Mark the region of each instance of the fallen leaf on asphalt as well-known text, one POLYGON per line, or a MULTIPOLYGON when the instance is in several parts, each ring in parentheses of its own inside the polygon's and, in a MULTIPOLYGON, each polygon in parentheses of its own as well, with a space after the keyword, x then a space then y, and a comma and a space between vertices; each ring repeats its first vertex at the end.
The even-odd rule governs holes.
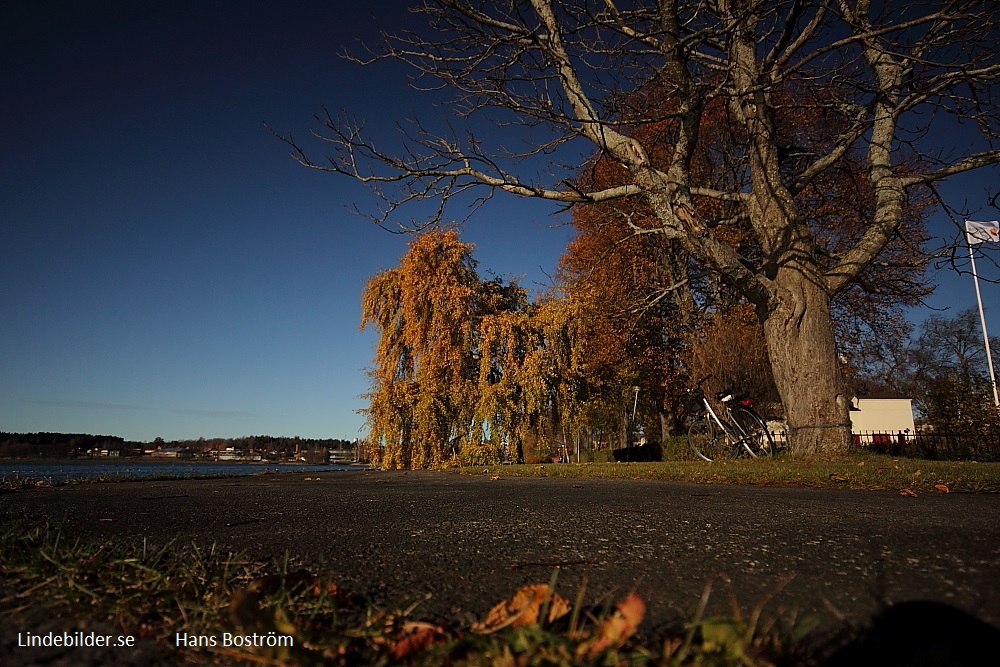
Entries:
POLYGON ((635 631, 645 615, 646 605, 639 595, 633 593, 618 603, 614 613, 607 617, 595 631, 592 638, 579 646, 578 654, 585 654, 591 658, 608 648, 621 646, 635 631))
POLYGON ((547 584, 527 585, 518 590, 512 598, 498 603, 489 611, 485 620, 472 625, 471 631, 482 634, 488 634, 507 627, 521 627, 538 623, 541 610, 548 598, 549 602, 547 621, 551 622, 567 614, 571 610, 567 600, 551 590, 547 584))
POLYGON ((424 649, 436 642, 440 642, 446 639, 446 635, 442 627, 428 623, 411 621, 405 623, 402 628, 402 637, 392 646, 391 655, 394 660, 398 661, 414 653, 424 649))
POLYGON ((493 475, 488 478, 491 480, 498 480, 500 479, 500 475, 493 475))
POLYGON ((936 489, 941 493, 948 493, 951 491, 950 490, 948 486, 944 484, 938 484, 934 485, 935 490, 936 489))
POLYGON ((901 496, 912 497, 918 497, 918 494, 911 489, 905 488, 899 492, 901 496))

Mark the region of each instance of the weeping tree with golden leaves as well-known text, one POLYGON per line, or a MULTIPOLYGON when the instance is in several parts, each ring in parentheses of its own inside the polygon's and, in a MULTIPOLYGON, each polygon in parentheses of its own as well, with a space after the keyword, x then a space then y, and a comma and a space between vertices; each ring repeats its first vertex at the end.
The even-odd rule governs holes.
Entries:
POLYGON ((536 343, 520 370, 521 382, 528 390, 529 399, 526 412, 530 427, 526 434, 533 444, 536 456, 543 457, 554 449, 570 450, 588 421, 588 388, 591 378, 583 356, 584 332, 579 303, 567 295, 549 295, 532 308, 530 322, 531 330, 536 338, 536 343))
POLYGON ((579 354, 577 323, 571 300, 547 298, 529 307, 525 291, 515 282, 480 280, 472 254, 473 246, 462 242, 455 231, 432 230, 415 237, 397 267, 379 273, 368 281, 363 294, 362 328, 373 324, 379 332, 366 413, 370 441, 379 445, 372 462, 386 468, 433 468, 454 459, 466 464, 487 464, 506 458, 523 461, 525 444, 530 445, 529 459, 544 456, 554 445, 571 443, 581 426, 581 387, 584 383, 579 354))
POLYGON ((482 332, 484 319, 494 317, 500 322, 517 317, 527 304, 524 291, 515 283, 480 280, 472 254, 473 246, 462 242, 455 231, 434 230, 415 237, 397 267, 380 272, 367 282, 363 295, 361 328, 373 325, 380 331, 374 364, 369 374, 373 381, 366 413, 370 440, 381 445, 373 463, 388 468, 424 468, 438 466, 464 449, 467 457, 481 457, 495 427, 485 416, 479 399, 481 384, 490 384, 493 375, 481 363, 482 332))
POLYGON ((372 383, 366 415, 372 441, 382 444, 377 464, 389 468, 425 468, 443 463, 453 443, 473 421, 468 397, 474 389, 476 368, 472 354, 479 283, 470 246, 461 242, 456 232, 430 232, 414 239, 397 267, 379 273, 366 283, 362 304, 362 329, 373 324, 380 332, 374 365, 370 372, 372 383))
MULTIPOLYGON (((514 451, 508 452, 518 463, 524 460, 523 445, 531 420, 528 415, 528 407, 537 393, 535 385, 525 386, 522 370, 526 359, 538 343, 530 325, 530 316, 525 310, 514 312, 501 312, 483 319, 480 330, 480 351, 479 382, 476 404, 476 436, 502 443, 514 451)), ((483 458, 489 458, 489 452, 483 452, 483 458)))

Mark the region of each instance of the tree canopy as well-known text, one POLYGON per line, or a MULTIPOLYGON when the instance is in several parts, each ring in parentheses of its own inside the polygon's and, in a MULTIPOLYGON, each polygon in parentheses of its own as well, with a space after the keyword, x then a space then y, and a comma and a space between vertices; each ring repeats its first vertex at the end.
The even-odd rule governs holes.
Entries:
POLYGON ((384 443, 380 464, 386 467, 424 467, 441 464, 452 441, 461 436, 473 419, 465 399, 474 384, 475 364, 471 354, 476 320, 481 314, 479 281, 468 245, 460 242, 454 232, 416 237, 398 267, 381 272, 367 283, 362 300, 362 327, 372 324, 379 329, 375 365, 371 372, 373 390, 368 396, 370 403, 366 411, 372 439, 384 443))
POLYGON ((540 443, 541 451, 574 425, 579 404, 574 399, 582 377, 576 354, 576 332, 569 302, 550 299, 529 306, 525 292, 517 283, 479 278, 471 244, 463 243, 455 230, 430 230, 415 237, 397 267, 376 274, 365 284, 361 327, 375 326, 379 332, 366 413, 370 441, 379 446, 375 464, 390 468, 422 468, 439 466, 452 460, 474 464, 523 459, 526 443, 540 443))
POLYGON ((398 220, 399 206, 430 198, 438 202, 426 225, 444 218, 450 202, 480 188, 485 202, 497 190, 574 205, 638 199, 651 215, 633 230, 674 240, 694 264, 731 287, 753 306, 761 326, 788 424, 790 449, 798 453, 842 450, 850 443, 848 404, 832 321, 836 296, 861 283, 867 269, 892 258, 891 246, 906 242, 906 207, 927 187, 956 174, 1000 163, 1000 150, 991 147, 999 126, 995 92, 1000 66, 995 46, 1000 6, 991 0, 709 0, 671 0, 622 4, 611 0, 512 0, 487 4, 439 0, 417 6, 427 29, 385 35, 385 46, 371 56, 406 62, 418 75, 418 85, 454 91, 454 108, 461 117, 494 111, 502 132, 518 124, 536 133, 526 151, 504 151, 502 141, 471 133, 437 134, 418 125, 398 151, 374 145, 348 116, 325 115, 321 135, 334 149, 327 161, 313 159, 307 149, 286 136, 295 156, 308 167, 346 175, 374 186, 385 199, 382 221, 398 220), (622 182, 592 188, 562 177, 544 184, 522 160, 527 156, 553 160, 580 154, 579 140, 622 171, 622 182), (847 196, 833 189, 831 174, 851 168, 867 192, 852 220, 839 215, 825 235, 809 213, 826 200, 847 196), (983 142, 966 148, 939 139, 961 122, 977 130, 983 142), (730 148, 714 151, 714 134, 703 132, 707 114, 721 114, 730 148), (655 153, 645 144, 635 128, 658 123, 666 137, 655 153), (636 104, 636 92, 647 91, 655 103, 636 104), (716 178, 719 162, 738 178, 716 178), (715 156, 707 173, 697 155, 715 156))

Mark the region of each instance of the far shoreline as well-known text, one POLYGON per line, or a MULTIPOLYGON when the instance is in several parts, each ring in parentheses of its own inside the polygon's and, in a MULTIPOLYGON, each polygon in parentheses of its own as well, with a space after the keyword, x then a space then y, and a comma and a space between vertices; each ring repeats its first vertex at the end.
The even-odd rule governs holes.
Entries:
POLYGON ((10 467, 14 470, 0 470, 0 493, 8 493, 38 488, 49 488, 80 484, 209 479, 227 479, 265 475, 332 473, 371 470, 369 464, 343 463, 270 462, 237 461, 153 460, 146 458, 117 458, 110 460, 103 458, 69 459, 0 459, 0 467, 10 467), (58 470, 31 470, 42 466, 58 470))
POLYGON ((300 465, 304 466, 347 465, 368 465, 366 464, 342 463, 314 463, 302 461, 253 461, 231 460, 224 461, 216 460, 175 458, 142 456, 143 457, 82 457, 66 458, 44 457, 0 457, 0 463, 24 462, 33 463, 64 463, 87 462, 105 462, 109 463, 124 462, 141 462, 175 464, 180 463, 189 464, 214 464, 218 463, 260 465, 300 465))

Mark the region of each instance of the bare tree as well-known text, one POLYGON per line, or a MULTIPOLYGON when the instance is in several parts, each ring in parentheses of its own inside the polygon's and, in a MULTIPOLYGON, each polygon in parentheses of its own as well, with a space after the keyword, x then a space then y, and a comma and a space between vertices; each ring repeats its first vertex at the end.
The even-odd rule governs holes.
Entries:
MULTIPOLYGON (((909 373, 903 373, 901 380, 907 383, 917 409, 939 432, 957 434, 996 444, 1000 426, 1000 413, 993 401, 987 356, 976 308, 970 308, 954 314, 951 318, 939 314, 930 316, 921 324, 919 334, 909 347, 909 373)), ((990 336, 990 344, 993 349, 1000 347, 1000 339, 990 336)))
MULTIPOLYGON (((926 385, 944 377, 951 376, 970 387, 975 384, 989 384, 989 371, 986 352, 978 314, 975 308, 968 308, 957 313, 951 318, 936 314, 929 317, 921 324, 919 334, 909 348, 912 382, 917 385, 918 391, 914 392, 918 398, 927 393, 926 385)), ((990 335, 990 345, 992 349, 1000 349, 1000 339, 990 335)))
POLYGON ((521 152, 487 148, 491 135, 436 134, 417 125, 397 151, 375 145, 351 118, 324 115, 318 136, 334 146, 328 160, 314 160, 304 146, 285 136, 297 159, 310 168, 342 174, 372 185, 385 199, 380 222, 398 222, 399 205, 432 199, 437 204, 424 225, 443 218, 451 201, 477 191, 482 203, 498 190, 572 205, 640 196, 655 215, 655 225, 634 230, 676 239, 693 259, 739 290, 754 306, 761 322, 795 453, 837 451, 848 447, 850 426, 831 322, 831 300, 877 259, 899 232, 908 193, 960 173, 1000 162, 1000 150, 992 146, 999 125, 994 87, 1000 74, 996 45, 1000 4, 992 0, 631 0, 508 0, 489 3, 435 0, 413 10, 428 20, 426 30, 385 36, 385 48, 361 63, 386 58, 408 63, 419 74, 415 85, 454 91, 457 115, 489 114, 517 138, 517 124, 547 134, 521 152), (811 228, 803 192, 847 159, 860 159, 874 195, 869 224, 833 256, 811 228), (721 98, 732 133, 742 139, 742 153, 726 159, 743 166, 746 180, 734 188, 708 187, 691 168, 706 108, 721 98), (604 158, 620 163, 629 179, 618 186, 589 190, 567 180, 542 183, 517 158, 544 156, 556 165, 560 155, 580 155, 576 141, 586 141, 604 158), (779 134, 775 119, 786 104, 821 109, 830 119, 821 138, 801 127, 802 145, 779 134), (629 124, 660 122, 672 128, 672 151, 655 162, 630 132, 629 124), (979 151, 954 145, 936 151, 933 132, 970 122, 984 138, 979 151), (658 116, 622 112, 621 102, 652 83, 673 105, 652 105, 658 116), (749 258, 726 240, 730 225, 749 226, 760 248, 749 258), (704 209, 723 211, 717 218, 700 214, 704 209))

